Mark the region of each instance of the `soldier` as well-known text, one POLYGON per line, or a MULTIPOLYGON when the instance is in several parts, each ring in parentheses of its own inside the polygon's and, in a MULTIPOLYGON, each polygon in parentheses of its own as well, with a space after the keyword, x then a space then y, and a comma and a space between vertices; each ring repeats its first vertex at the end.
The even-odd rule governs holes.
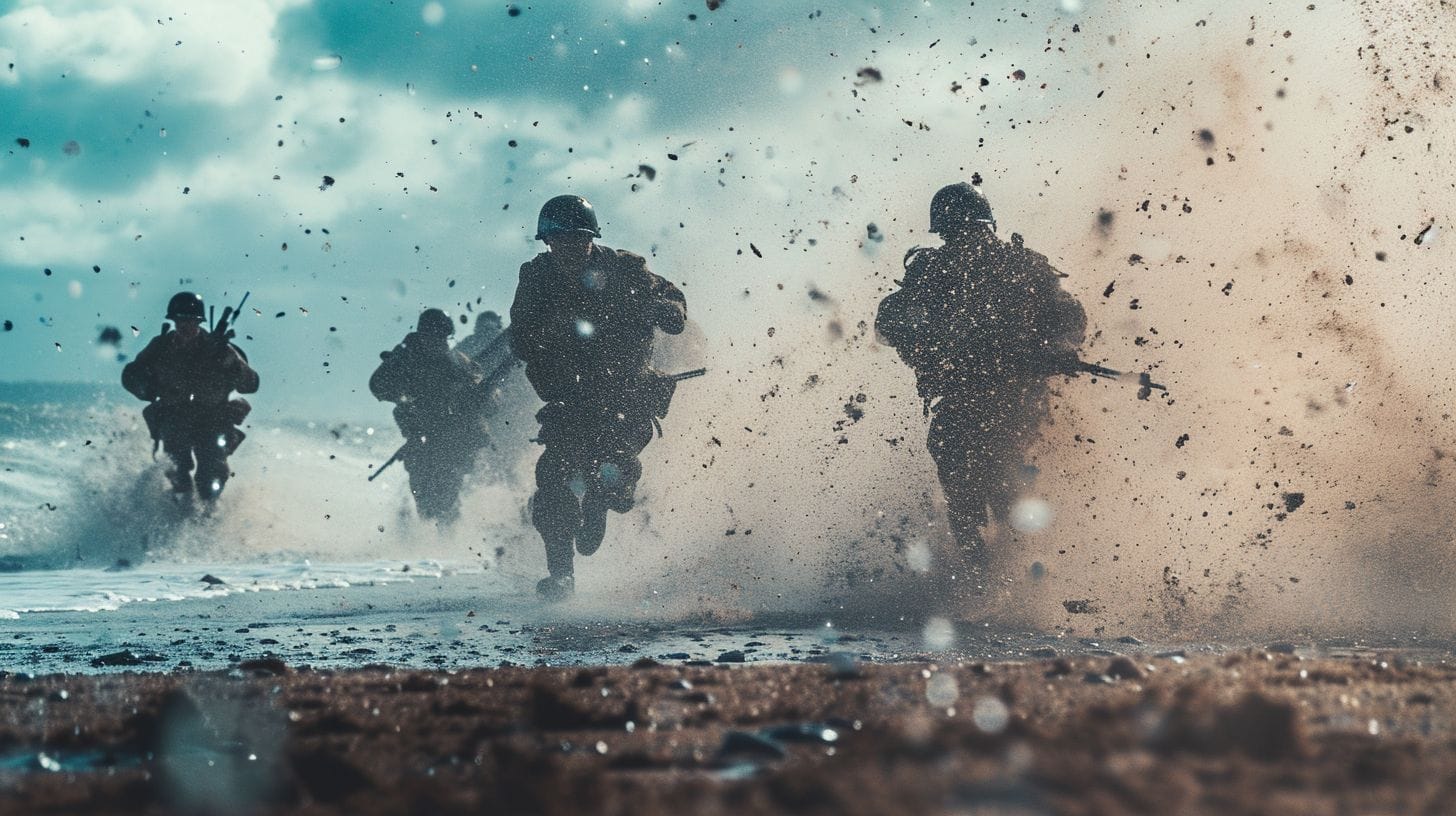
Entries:
POLYGON ((165 323, 161 334, 152 340, 122 372, 122 385, 136 397, 151 404, 142 412, 154 442, 154 454, 158 443, 174 463, 167 473, 173 492, 181 496, 195 493, 207 502, 218 498, 230 475, 227 460, 246 437, 239 427, 252 408, 244 398, 229 399, 232 390, 246 395, 257 392, 260 379, 237 347, 230 342, 231 332, 225 328, 228 309, 216 334, 201 328, 205 316, 203 300, 193 292, 179 292, 169 301, 166 318, 175 324, 175 331, 165 323))
POLYGON ((549 576, 538 582, 537 592, 549 601, 565 598, 574 591, 573 548, 584 557, 595 552, 604 538, 607 510, 625 513, 633 507, 635 486, 642 472, 638 455, 651 439, 659 418, 665 417, 674 383, 649 368, 656 328, 673 335, 682 332, 686 317, 685 297, 677 287, 649 271, 642 256, 593 244, 601 235, 593 206, 580 196, 564 195, 550 199, 540 211, 536 236, 550 249, 522 265, 511 317, 511 342, 516 355, 526 363, 526 376, 545 405, 538 413, 539 440, 545 447, 536 465, 537 490, 531 504, 532 519, 545 544, 549 576))
POLYGON ((469 357, 486 374, 482 386, 489 396, 488 407, 491 427, 496 430, 480 463, 494 478, 516 484, 522 479, 520 466, 533 446, 526 428, 535 424, 535 414, 541 405, 521 370, 520 362, 512 350, 509 336, 502 326, 501 316, 493 311, 484 311, 477 316, 474 331, 455 346, 455 350, 469 357))
POLYGON ((1004 525, 1021 484, 1024 454, 1047 414, 1047 377, 1077 372, 1086 319, 1081 305, 1059 285, 1059 274, 1043 256, 1026 248, 1016 233, 1008 243, 997 238, 990 205, 979 189, 963 182, 941 188, 931 200, 930 230, 945 242, 938 248, 914 248, 906 255, 903 287, 885 298, 879 306, 875 329, 914 371, 926 412, 934 414, 927 441, 945 494, 952 533, 971 567, 978 573, 985 569, 986 555, 981 529, 991 518, 1004 525))
POLYGON ((482 376, 479 368, 465 356, 450 349, 449 338, 454 332, 454 322, 441 309, 429 308, 420 313, 415 331, 408 334, 396 348, 380 354, 382 362, 370 377, 370 390, 377 399, 395 403, 394 417, 406 442, 398 454, 407 472, 419 517, 441 523, 451 524, 458 518, 460 493, 466 476, 473 468, 478 450, 487 443, 484 422, 486 396, 481 388, 482 376))
POLYGON ((472 333, 456 343, 455 349, 481 366, 483 371, 492 371, 502 362, 506 361, 509 350, 507 346, 505 355, 494 353, 494 349, 503 344, 497 343, 503 331, 502 319, 496 311, 484 311, 477 315, 472 333), (490 349, 490 361, 482 359, 482 355, 490 349))

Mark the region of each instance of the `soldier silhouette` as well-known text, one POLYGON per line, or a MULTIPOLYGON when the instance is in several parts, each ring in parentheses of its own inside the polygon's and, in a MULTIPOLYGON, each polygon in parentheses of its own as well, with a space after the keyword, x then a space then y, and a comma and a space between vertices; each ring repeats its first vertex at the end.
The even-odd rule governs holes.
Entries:
POLYGON ((1085 334, 1086 316, 1080 304, 1060 286, 1058 274, 1045 257, 1026 248, 1016 233, 1008 243, 997 238, 990 204, 978 188, 961 182, 938 190, 930 206, 930 231, 945 241, 941 247, 912 249, 906 256, 903 286, 880 302, 875 329, 916 373, 918 392, 932 418, 927 443, 938 470, 953 535, 975 573, 984 573, 986 554, 982 529, 992 520, 1004 525, 1022 484, 1025 452, 1048 413, 1047 378, 1079 371, 1078 349, 1085 334))
POLYGON ((122 370, 122 386, 136 397, 150 403, 142 412, 152 437, 173 462, 167 473, 174 493, 180 496, 195 494, 207 502, 218 498, 230 476, 228 459, 246 437, 239 427, 252 408, 243 398, 230 398, 232 391, 247 395, 258 391, 259 378, 238 348, 230 342, 233 333, 225 327, 231 309, 227 309, 216 333, 201 327, 205 317, 204 301, 193 292, 180 292, 170 299, 166 316, 176 327, 167 326, 122 370))
POLYGON ((536 464, 536 491, 531 504, 532 519, 545 544, 549 575, 538 583, 537 592, 550 601, 568 597, 574 589, 573 545, 580 555, 594 554, 604 538, 608 509, 623 514, 632 508, 641 465, 638 455, 652 439, 658 418, 665 417, 675 383, 649 368, 656 329, 673 335, 682 332, 686 317, 685 297, 676 286, 648 271, 644 257, 594 244, 601 234, 594 208, 582 197, 564 194, 548 200, 539 213, 536 237, 550 249, 523 264, 511 312, 511 342, 516 355, 526 363, 526 376, 545 405, 538 414, 540 442, 546 446, 536 464))
POLYGON ((466 476, 473 470, 478 450, 487 443, 484 415, 488 406, 488 395, 483 391, 481 370, 467 357, 449 348, 448 340, 454 331, 454 322, 439 308, 422 311, 415 329, 395 349, 381 353, 381 362, 370 378, 370 390, 378 400, 395 403, 394 418, 406 442, 398 454, 408 474, 419 517, 439 523, 452 524, 459 516, 460 493, 466 476))

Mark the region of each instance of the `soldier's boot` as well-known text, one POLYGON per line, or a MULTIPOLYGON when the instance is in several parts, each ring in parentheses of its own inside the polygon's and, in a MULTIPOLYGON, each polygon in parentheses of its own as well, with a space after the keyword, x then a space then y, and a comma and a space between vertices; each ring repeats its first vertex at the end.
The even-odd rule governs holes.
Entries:
POLYGON ((598 550, 604 538, 608 508, 605 499, 595 491, 588 491, 583 498, 581 508, 581 524, 576 534, 575 543, 576 552, 583 556, 590 556, 598 550))
POLYGON ((199 450, 198 465, 195 474, 195 481, 197 496, 207 501, 216 500, 220 495, 230 475, 227 460, 219 455, 211 455, 203 454, 199 450))
POLYGON ((576 497, 564 485, 547 483, 541 486, 531 500, 532 520, 544 543, 549 576, 537 583, 536 590, 547 601, 562 601, 574 591, 573 564, 573 540, 580 525, 580 512, 576 497))
POLYGON ((548 602, 559 602, 570 598, 574 593, 574 576, 570 574, 558 576, 549 576, 540 580, 536 586, 536 592, 544 600, 548 602))
POLYGON ((170 483, 171 491, 179 496, 191 494, 193 487, 193 482, 191 473, 173 468, 167 470, 165 474, 170 483))
POLYGON ((165 473, 170 483, 172 492, 179 497, 190 495, 193 490, 193 463, 190 450, 184 454, 169 450, 169 456, 173 465, 165 473))

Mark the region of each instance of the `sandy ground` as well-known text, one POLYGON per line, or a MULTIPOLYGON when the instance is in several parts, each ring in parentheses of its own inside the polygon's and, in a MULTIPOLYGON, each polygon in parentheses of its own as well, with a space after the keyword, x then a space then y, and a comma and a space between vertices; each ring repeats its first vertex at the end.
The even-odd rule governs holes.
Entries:
POLYGON ((225 672, 30 677, 16 674, 0 679, 0 811, 19 813, 397 813, 401 812, 608 813, 1447 813, 1456 790, 1455 667, 1400 655, 1306 658, 1272 648, 1184 658, 1178 654, 1057 657, 1023 662, 870 665, 841 660, 802 664, 660 663, 648 657, 621 667, 509 668, 432 672, 369 667, 341 672, 294 669, 277 660, 249 661, 225 672))

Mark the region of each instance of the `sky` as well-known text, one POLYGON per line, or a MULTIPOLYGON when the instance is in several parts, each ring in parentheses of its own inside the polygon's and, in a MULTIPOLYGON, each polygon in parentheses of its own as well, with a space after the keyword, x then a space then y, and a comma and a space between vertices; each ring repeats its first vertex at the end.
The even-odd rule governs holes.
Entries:
POLYGON ((1082 96, 1092 81, 1090 54, 1042 56, 1043 42, 1065 42, 1085 9, 1073 2, 1018 4, 730 2, 715 10, 694 2, 406 2, 369 4, 261 0, 226 4, 14 2, 0 16, 0 184, 7 192, 0 204, 0 310, 11 328, 0 336, 0 380, 108 381, 117 379, 118 349, 96 341, 105 325, 122 328, 121 354, 133 353, 159 329, 165 302, 174 291, 193 288, 218 310, 252 292, 241 330, 274 399, 259 406, 280 415, 315 412, 356 398, 378 351, 396 343, 421 308, 438 305, 457 315, 509 306, 519 264, 535 253, 534 216, 542 201, 563 191, 587 195, 602 215, 605 243, 651 256, 653 268, 687 288, 694 319, 726 337, 744 322, 732 297, 765 283, 854 287, 868 264, 897 265, 933 189, 975 173, 970 122, 999 120, 1002 134, 1024 108, 1045 117, 1046 95, 1082 96), (1011 77, 1017 63, 1041 62, 1049 91, 1011 77))

